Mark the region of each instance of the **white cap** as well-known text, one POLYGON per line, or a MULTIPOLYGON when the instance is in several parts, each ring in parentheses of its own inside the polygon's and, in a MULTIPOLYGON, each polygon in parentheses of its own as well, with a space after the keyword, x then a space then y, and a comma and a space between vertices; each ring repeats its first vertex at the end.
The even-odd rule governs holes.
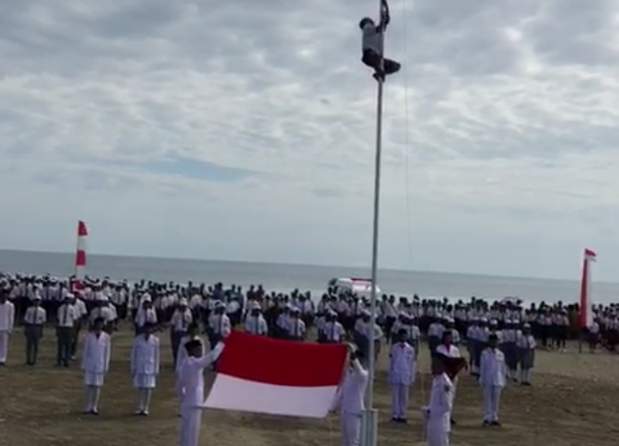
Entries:
POLYGON ((187 299, 183 297, 179 301, 179 305, 182 306, 187 306, 188 304, 188 303, 187 299))
POLYGON ((105 294, 101 293, 102 294, 98 294, 97 299, 97 301, 102 302, 108 302, 109 300, 107 296, 105 294))
POLYGON ((258 302, 254 301, 251 304, 251 310, 260 310, 261 308, 260 304, 258 302))
POLYGON ((75 298, 75 295, 72 293, 68 293, 65 295, 65 299, 71 299, 75 298))

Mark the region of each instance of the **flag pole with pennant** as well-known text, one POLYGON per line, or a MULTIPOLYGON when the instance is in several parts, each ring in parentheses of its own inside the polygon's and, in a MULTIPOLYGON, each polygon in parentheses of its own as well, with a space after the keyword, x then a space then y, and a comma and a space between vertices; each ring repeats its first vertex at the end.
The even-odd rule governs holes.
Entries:
POLYGON ((86 240, 88 235, 88 231, 85 222, 80 220, 78 221, 77 236, 77 244, 75 260, 75 280, 73 286, 73 291, 81 291, 84 286, 85 270, 87 262, 86 251, 86 240))

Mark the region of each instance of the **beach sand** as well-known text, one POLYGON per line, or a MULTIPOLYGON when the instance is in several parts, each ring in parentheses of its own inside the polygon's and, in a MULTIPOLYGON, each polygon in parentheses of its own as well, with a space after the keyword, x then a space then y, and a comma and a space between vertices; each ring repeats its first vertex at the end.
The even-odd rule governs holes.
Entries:
MULTIPOLYGON (((126 327, 113 336, 113 361, 102 392, 100 417, 83 416, 83 379, 77 363, 69 369, 55 369, 55 334, 53 328, 46 328, 38 364, 33 368, 24 365, 24 338, 21 329, 15 331, 11 340, 8 366, 0 369, 0 446, 77 445, 104 446, 149 446, 177 444, 178 404, 175 395, 168 333, 162 333, 162 372, 148 418, 134 416, 136 393, 131 384, 128 361, 133 333, 126 327)), ((619 355, 578 353, 576 344, 567 353, 538 352, 533 387, 510 386, 504 391, 501 408, 502 428, 481 428, 482 398, 480 387, 466 375, 459 381, 455 407, 456 426, 452 439, 453 445, 527 445, 556 446, 617 445, 619 441, 619 412, 615 409, 619 396, 619 355)), ((336 415, 324 420, 314 420, 205 410, 200 444, 212 446, 339 445, 339 421, 336 415)), ((423 346, 419 368, 423 372, 417 379, 410 407, 410 425, 390 424, 390 397, 386 380, 386 350, 383 346, 376 386, 376 405, 380 412, 379 445, 422 445, 421 415, 418 408, 427 402, 430 382, 427 347, 423 346)))

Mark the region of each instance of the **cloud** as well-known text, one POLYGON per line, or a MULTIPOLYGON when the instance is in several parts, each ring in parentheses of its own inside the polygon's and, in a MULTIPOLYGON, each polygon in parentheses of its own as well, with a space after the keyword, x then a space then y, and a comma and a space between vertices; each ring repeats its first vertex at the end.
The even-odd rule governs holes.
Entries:
MULTIPOLYGON (((15 217, 0 222, 0 247, 67 250, 73 243, 66 234, 75 218, 87 218, 93 230, 93 249, 100 252, 367 265, 371 230, 376 88, 369 71, 361 65, 358 18, 376 12, 375 1, 316 1, 302 5, 281 0, 208 3, 188 1, 122 0, 113 2, 24 0, 17 9, 0 0, 0 50, 4 56, 0 81, 0 187, 12 193, 0 195, 0 204, 15 217)), ((403 62, 403 71, 388 81, 385 91, 381 239, 381 261, 385 266, 494 273, 571 277, 582 246, 592 244, 602 252, 617 248, 615 207, 619 165, 616 103, 619 98, 615 2, 522 1, 432 2, 392 2, 393 18, 387 37, 387 54, 403 62)), ((598 270, 609 279, 619 259, 609 254, 598 270)))

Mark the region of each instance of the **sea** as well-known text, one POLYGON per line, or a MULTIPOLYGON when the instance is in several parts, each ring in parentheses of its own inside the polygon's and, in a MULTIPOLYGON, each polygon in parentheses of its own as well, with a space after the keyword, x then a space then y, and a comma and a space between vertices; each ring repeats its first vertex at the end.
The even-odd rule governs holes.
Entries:
MULTIPOLYGON (((92 277, 109 277, 114 280, 138 281, 142 279, 155 281, 184 283, 188 282, 212 284, 217 282, 240 285, 246 289, 251 284, 262 284, 267 291, 289 292, 295 289, 311 292, 314 298, 319 298, 325 292, 329 279, 343 277, 370 277, 370 269, 335 266, 324 266, 230 261, 118 256, 89 254, 87 274, 92 277)), ((398 296, 410 296, 416 294, 423 298, 438 298, 447 297, 453 301, 460 299, 467 300, 472 296, 492 300, 507 297, 518 297, 526 303, 555 302, 573 303, 578 301, 580 286, 578 281, 536 278, 492 276, 442 272, 411 271, 380 269, 377 281, 381 292, 398 296)), ((74 254, 64 253, 0 250, 0 272, 42 275, 47 274, 57 277, 67 277, 73 273, 74 254)), ((592 288, 593 301, 599 303, 619 302, 619 283, 594 282, 592 288)))

